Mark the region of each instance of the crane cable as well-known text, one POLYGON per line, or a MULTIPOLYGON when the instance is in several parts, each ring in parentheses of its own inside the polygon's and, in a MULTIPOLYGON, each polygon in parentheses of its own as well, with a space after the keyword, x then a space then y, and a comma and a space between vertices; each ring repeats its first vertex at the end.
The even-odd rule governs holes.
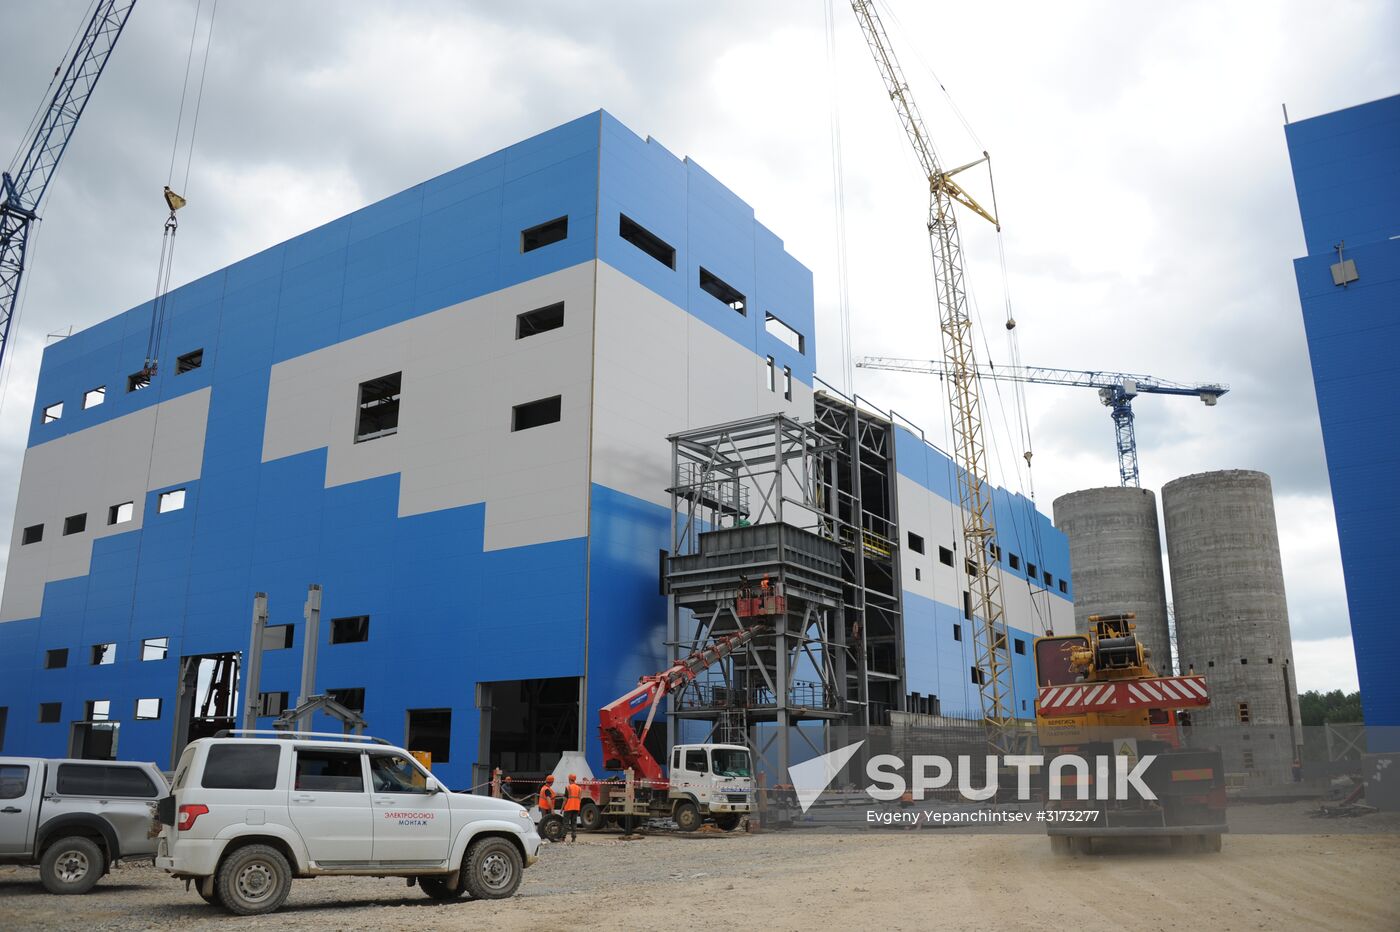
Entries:
POLYGON ((832 171, 838 311, 840 326, 840 348, 844 389, 853 402, 856 396, 847 257, 846 219, 839 93, 840 86, 837 63, 834 0, 826 0, 824 5, 826 52, 828 67, 830 106, 829 118, 831 141, 832 171))
MULTIPOLYGON (((163 194, 169 213, 164 225, 144 368, 141 374, 147 379, 153 377, 159 362, 160 345, 168 300, 178 226, 177 211, 187 203, 186 197, 173 190, 175 165, 179 151, 184 112, 199 29, 203 0, 199 0, 196 7, 185 71, 168 175, 163 194)), ((195 99, 185 168, 180 190, 187 193, 204 87, 211 50, 218 0, 213 0, 205 39, 202 64, 195 99)))

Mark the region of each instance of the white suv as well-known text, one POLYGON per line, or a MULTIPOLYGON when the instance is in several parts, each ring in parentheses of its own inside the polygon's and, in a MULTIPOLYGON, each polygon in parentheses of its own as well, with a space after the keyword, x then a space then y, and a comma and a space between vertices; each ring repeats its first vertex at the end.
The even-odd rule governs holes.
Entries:
POLYGON ((195 884, 201 897, 241 916, 274 912, 286 899, 292 878, 326 875, 405 876, 436 900, 509 897, 518 889, 524 867, 535 863, 541 840, 525 808, 503 799, 449 792, 405 751, 375 738, 300 732, 234 731, 189 743, 178 762, 171 795, 160 801, 157 867, 195 884))

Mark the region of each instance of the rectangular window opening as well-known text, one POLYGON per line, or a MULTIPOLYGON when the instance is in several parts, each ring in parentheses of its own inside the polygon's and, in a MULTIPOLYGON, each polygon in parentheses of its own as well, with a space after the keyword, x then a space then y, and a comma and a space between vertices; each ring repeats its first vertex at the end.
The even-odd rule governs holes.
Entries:
POLYGON ((289 695, 287 691, 276 691, 272 692, 259 692, 258 717, 280 716, 287 708, 289 695))
POLYGON ((158 513, 162 514, 183 509, 185 502, 185 489, 181 488, 160 493, 158 500, 158 513))
POLYGON ((953 553, 951 549, 940 546, 939 549, 939 559, 941 563, 949 567, 953 566, 953 553))
POLYGON ((142 645, 141 661, 160 661, 167 658, 169 637, 144 638, 142 645))
POLYGON ((359 713, 363 713, 365 692, 364 687, 355 687, 353 688, 339 688, 326 690, 328 697, 345 707, 359 713))
POLYGON ((1014 650, 1016 654, 1023 655, 1026 653, 1026 648, 1025 641, 1018 638, 1014 640, 1014 650))
POLYGON ((90 665, 111 665, 115 663, 116 659, 116 643, 105 643, 103 644, 95 644, 91 646, 90 665))
POLYGON ((1063 579, 1058 580, 1058 588, 1061 593, 1067 593, 1067 582, 1063 579))
POLYGON ((105 400, 105 386, 99 386, 86 392, 83 397, 82 406, 84 410, 92 408, 102 404, 105 400))
POLYGON ((1053 579, 1052 574, 1048 572, 1044 572, 1042 575, 1043 581, 1047 589, 1053 585, 1053 579))
POLYGON ((557 422, 561 419, 562 396, 556 396, 514 406, 512 410, 512 431, 522 431, 557 422))
POLYGON ((357 443, 395 434, 398 427, 402 373, 398 372, 361 383, 358 392, 358 412, 355 437, 357 443))
POLYGON ((175 372, 176 375, 185 373, 202 367, 203 349, 200 348, 177 357, 175 372))
POLYGON ((746 316, 747 312, 746 297, 736 289, 701 266, 699 272, 699 284, 700 288, 741 315, 746 316))
POLYGON ((364 642, 368 640, 369 622, 369 616, 364 615, 331 619, 331 644, 364 642))
POLYGON ((567 215, 521 231, 520 235, 521 241, 521 252, 526 253, 566 239, 568 234, 568 219, 567 215))
POLYGON ((919 582, 922 578, 921 573, 921 568, 916 567, 914 571, 915 580, 919 582))
POLYGON ((21 545, 27 545, 37 543, 42 541, 44 528, 43 524, 29 526, 24 528, 22 532, 21 545))
POLYGON ((765 312, 765 329, 767 333, 773 336, 799 353, 805 355, 805 336, 800 333, 770 312, 765 312))
POLYGON ((108 514, 108 525, 115 525, 125 523, 131 521, 134 516, 134 502, 127 502, 110 506, 108 514))
POLYGON ((1020 558, 1017 554, 1011 553, 1009 555, 1009 565, 1014 570, 1020 569, 1020 558))
POLYGON ((150 386, 152 376, 150 370, 144 369, 128 376, 127 381, 127 392, 130 393, 146 389, 150 386))
POLYGON ((42 423, 47 424, 60 420, 62 416, 64 406, 63 402, 58 402, 50 405, 44 408, 42 414, 42 423))
POLYGON ((972 578, 976 578, 978 574, 978 568, 974 562, 970 560, 965 560, 965 571, 968 576, 972 578))
POLYGON ((784 399, 790 402, 793 398, 793 384, 792 371, 790 367, 784 366, 783 372, 784 374, 784 399))
POLYGON ((923 537, 912 532, 908 532, 907 536, 908 542, 908 547, 915 552, 921 554, 925 554, 925 542, 923 537))
POLYGON ((46 650, 44 668, 47 669, 59 669, 66 668, 68 661, 69 650, 65 648, 46 650))
POLYGON ((1033 582, 1035 581, 1038 575, 1038 570, 1036 565, 1028 562, 1026 571, 1029 580, 1033 582))
POLYGON ((953 639, 956 641, 962 641, 962 626, 958 623, 954 623, 952 627, 953 629, 953 639))
POLYGON ((140 721, 159 720, 161 713, 162 699, 158 698, 138 698, 136 701, 134 719, 140 721))
POLYGON ((65 519, 63 527, 63 535, 66 536, 81 533, 85 530, 86 526, 87 514, 84 513, 70 516, 65 519))
POLYGON ((970 667, 970 671, 971 682, 976 685, 982 685, 984 682, 984 675, 982 670, 975 666, 970 667))
POLYGON ((973 615, 972 599, 970 592, 965 590, 963 593, 963 612, 965 620, 973 620, 973 615))
POLYGON ((58 723, 61 719, 61 713, 62 703, 58 702, 39 703, 39 723, 58 723))
POLYGON ((427 751, 431 756, 431 760, 434 765, 449 762, 451 730, 451 709, 440 708, 438 709, 411 709, 407 711, 407 739, 404 746, 410 751, 427 751))
POLYGON ((675 249, 670 245, 626 216, 619 215, 619 233, 620 237, 668 268, 675 270, 675 249))
POLYGON ((104 700, 88 700, 85 704, 85 720, 91 722, 110 721, 110 700, 102 699, 104 700))
POLYGON ((1242 753, 1243 764, 1246 770, 1252 770, 1255 764, 1254 757, 1254 752, 1251 750, 1244 750, 1242 753))
POLYGON ((1247 724, 1250 722, 1250 708, 1248 702, 1240 702, 1238 705, 1238 718, 1240 723, 1247 724))
POLYGON ((286 624, 285 625, 265 626, 263 630, 263 651, 273 650, 288 649, 293 646, 294 638, 294 625, 286 624))
POLYGON ((776 392, 776 362, 773 356, 766 357, 766 367, 767 389, 771 392, 776 392))
POLYGON ((564 301, 517 315, 516 322, 516 340, 520 339, 563 327, 565 307, 564 301))

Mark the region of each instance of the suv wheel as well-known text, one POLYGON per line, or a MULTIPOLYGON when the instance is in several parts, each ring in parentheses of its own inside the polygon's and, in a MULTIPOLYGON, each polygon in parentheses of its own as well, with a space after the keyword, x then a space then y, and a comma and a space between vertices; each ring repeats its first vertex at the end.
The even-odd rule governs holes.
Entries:
POLYGON ((464 886, 459 884, 458 889, 450 890, 447 886, 447 878, 436 876, 419 876, 418 885, 429 898, 439 901, 448 901, 460 898, 466 891, 464 886))
POLYGON ((225 857, 218 870, 215 885, 216 895, 228 911, 238 915, 257 915, 273 912, 281 906, 290 892, 291 872, 285 857, 275 848, 265 845, 248 845, 225 857))
POLYGON ((499 899, 511 897, 518 888, 522 879, 523 865, 520 853, 511 841, 498 837, 488 837, 473 842, 467 853, 465 872, 465 886, 474 899, 499 899))
POLYGON ((43 885, 50 892, 56 894, 80 894, 88 892, 97 882, 104 872, 105 860, 101 849, 91 839, 80 836, 72 836, 58 839, 46 849, 40 863, 40 872, 43 885))

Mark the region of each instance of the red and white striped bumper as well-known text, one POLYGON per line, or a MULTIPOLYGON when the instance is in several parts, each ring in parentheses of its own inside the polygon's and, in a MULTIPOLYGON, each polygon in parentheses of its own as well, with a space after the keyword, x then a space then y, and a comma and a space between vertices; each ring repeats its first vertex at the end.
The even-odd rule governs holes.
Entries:
POLYGON ((1173 709, 1206 706, 1211 704, 1204 676, 1187 675, 1141 680, 1040 687, 1038 699, 1039 714, 1046 716, 1060 716, 1094 712, 1128 710, 1136 708, 1156 708, 1173 709))

